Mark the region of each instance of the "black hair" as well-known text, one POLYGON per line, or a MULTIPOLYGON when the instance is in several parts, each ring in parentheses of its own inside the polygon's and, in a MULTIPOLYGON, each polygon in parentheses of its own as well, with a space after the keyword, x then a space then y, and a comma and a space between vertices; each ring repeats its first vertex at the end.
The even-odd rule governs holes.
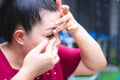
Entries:
POLYGON ((55 2, 56 4, 56 0, 52 0, 55 2))
POLYGON ((53 12, 51 11, 57 11, 57 7, 55 2, 52 0, 0 0, 0 36, 2 36, 5 40, 6 41, 11 42, 12 36, 15 30, 18 25, 22 25, 25 30, 27 33, 30 32, 30 29, 31 31, 33 24, 34 26, 37 22, 41 22, 42 19, 41 18, 40 13, 42 10, 43 9, 53 12))

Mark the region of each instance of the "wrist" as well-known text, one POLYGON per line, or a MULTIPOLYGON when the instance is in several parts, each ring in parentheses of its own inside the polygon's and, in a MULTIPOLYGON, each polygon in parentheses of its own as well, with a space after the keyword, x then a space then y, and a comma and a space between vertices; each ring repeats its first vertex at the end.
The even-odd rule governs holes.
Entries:
POLYGON ((80 38, 84 37, 88 35, 87 31, 82 27, 84 26, 82 26, 79 24, 78 23, 76 30, 75 30, 70 34, 75 38, 82 37, 80 38))
POLYGON ((22 67, 20 70, 11 80, 35 80, 33 79, 37 76, 35 74, 31 72, 27 69, 22 67))

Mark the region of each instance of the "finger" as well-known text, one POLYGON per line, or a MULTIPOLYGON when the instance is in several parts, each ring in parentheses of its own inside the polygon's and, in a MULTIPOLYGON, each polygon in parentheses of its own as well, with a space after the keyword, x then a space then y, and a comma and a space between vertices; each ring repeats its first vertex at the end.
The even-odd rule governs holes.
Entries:
POLYGON ((54 64, 56 64, 59 60, 58 51, 58 47, 54 46, 54 48, 52 54, 52 59, 54 64))
POLYGON ((66 25, 67 29, 66 27, 66 30, 71 33, 72 32, 76 31, 78 29, 79 25, 77 22, 73 17, 66 25))
POLYGON ((56 38, 55 46, 58 47, 59 46, 61 42, 60 41, 60 37, 59 32, 57 32, 53 30, 54 37, 56 38))
POLYGON ((65 24, 66 26, 66 22, 63 23, 58 25, 57 26, 55 30, 53 30, 53 33, 58 33, 63 30, 66 29, 65 24))
POLYGON ((40 52, 47 46, 48 43, 48 40, 45 40, 43 41, 39 44, 32 50, 40 52))
POLYGON ((57 57, 58 53, 57 55, 58 51, 58 47, 54 46, 52 54, 53 60, 57 57))
POLYGON ((57 56, 54 60, 54 64, 58 63, 58 62, 60 59, 58 55, 57 56))
POLYGON ((53 47, 55 44, 56 39, 54 38, 53 38, 48 45, 46 49, 46 53, 51 53, 53 49, 53 47))
POLYGON ((70 12, 64 16, 56 21, 55 24, 58 25, 65 23, 63 22, 68 22, 72 17, 71 13, 70 12))
POLYGON ((56 0, 56 3, 59 11, 61 12, 62 10, 61 6, 62 4, 62 0, 56 0))

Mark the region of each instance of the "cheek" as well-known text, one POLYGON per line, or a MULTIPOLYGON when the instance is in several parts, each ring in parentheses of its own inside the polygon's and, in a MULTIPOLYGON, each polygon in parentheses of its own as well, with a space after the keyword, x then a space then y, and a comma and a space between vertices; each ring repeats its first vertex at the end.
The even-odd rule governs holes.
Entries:
MULTIPOLYGON (((43 41, 46 39, 39 40, 39 39, 32 41, 30 45, 28 42, 28 46, 25 47, 27 47, 27 51, 29 51, 36 47, 38 45, 43 41)), ((47 43, 44 48, 41 44, 41 48, 42 46, 43 48, 40 53, 44 53, 45 52, 48 45, 47 43)))
MULTIPOLYGON (((26 55, 28 52, 29 52, 39 44, 43 41, 47 39, 47 40, 49 39, 43 36, 38 36, 34 35, 34 37, 27 38, 24 43, 23 49, 26 55)), ((46 45, 45 46, 41 52, 41 53, 45 52, 46 48, 48 44, 46 45)), ((48 41, 48 43, 49 43, 49 42, 48 41)))
POLYGON ((26 55, 28 52, 29 52, 39 44, 41 42, 38 40, 33 39, 35 40, 31 39, 28 39, 30 40, 26 40, 24 43, 23 49, 26 55))

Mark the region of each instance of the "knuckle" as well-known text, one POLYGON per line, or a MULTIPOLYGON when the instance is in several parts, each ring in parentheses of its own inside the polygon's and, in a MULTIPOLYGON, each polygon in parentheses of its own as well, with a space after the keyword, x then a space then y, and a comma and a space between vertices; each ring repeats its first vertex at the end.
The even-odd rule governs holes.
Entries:
POLYGON ((68 15, 67 14, 66 19, 70 19, 70 16, 68 15))

